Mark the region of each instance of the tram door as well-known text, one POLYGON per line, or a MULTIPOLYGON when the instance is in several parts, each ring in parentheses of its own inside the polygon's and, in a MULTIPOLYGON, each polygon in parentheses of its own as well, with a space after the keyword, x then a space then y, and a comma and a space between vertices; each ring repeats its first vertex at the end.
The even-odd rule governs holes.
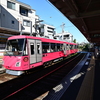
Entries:
POLYGON ((29 52, 30 60, 30 64, 37 63, 37 62, 41 62, 42 60, 42 50, 41 41, 40 40, 36 40, 28 39, 29 52))
POLYGON ((63 51, 66 56, 66 43, 63 43, 63 51))
POLYGON ((70 53, 70 44, 67 44, 67 52, 69 56, 70 53))

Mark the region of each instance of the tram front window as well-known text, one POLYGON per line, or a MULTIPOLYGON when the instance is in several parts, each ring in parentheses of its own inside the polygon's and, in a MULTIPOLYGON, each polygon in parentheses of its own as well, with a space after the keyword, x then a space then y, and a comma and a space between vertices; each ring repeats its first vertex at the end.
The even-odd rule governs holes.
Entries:
POLYGON ((26 41, 26 39, 11 39, 13 40, 8 40, 7 43, 6 49, 4 55, 11 56, 18 56, 27 55, 26 41))

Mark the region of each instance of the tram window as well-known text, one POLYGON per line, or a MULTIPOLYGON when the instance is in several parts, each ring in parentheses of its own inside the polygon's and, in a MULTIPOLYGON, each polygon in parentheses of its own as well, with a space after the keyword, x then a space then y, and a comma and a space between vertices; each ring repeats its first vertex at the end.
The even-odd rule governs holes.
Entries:
POLYGON ((78 48, 77 44, 76 46, 76 50, 78 48))
POLYGON ((70 44, 68 44, 68 47, 70 51, 70 44))
POLYGON ((75 45, 75 49, 77 49, 77 45, 75 45))
POLYGON ((72 45, 72 49, 74 49, 74 45, 72 45))
POLYGON ((75 45, 75 49, 77 49, 77 45, 75 45))
POLYGON ((69 43, 69 47, 71 50, 71 45, 69 43))
POLYGON ((30 43, 31 53, 32 56, 34 53, 34 43, 30 43))
POLYGON ((27 41, 25 39, 25 45, 24 46, 23 53, 24 55, 28 55, 27 46, 27 41))
POLYGON ((76 49, 76 45, 74 45, 74 49, 76 49))
POLYGON ((37 43, 37 53, 40 54, 40 43, 37 43))
POLYGON ((46 42, 42 42, 42 52, 45 53, 46 53, 50 51, 49 45, 50 44, 46 42))
POLYGON ((67 43, 66 46, 66 50, 69 50, 69 47, 67 43))
POLYGON ((57 50, 57 44, 55 42, 55 53, 57 50))
POLYGON ((72 45, 72 49, 74 49, 74 45, 72 45))
POLYGON ((24 55, 28 55, 27 46, 25 46, 24 51, 24 55))
POLYGON ((60 51, 60 44, 57 44, 57 51, 60 51))
POLYGON ((74 46, 72 45, 70 45, 70 49, 73 49, 72 47, 74 46))
POLYGON ((27 55, 28 54, 26 50, 27 50, 26 43, 26 39, 11 39, 13 40, 8 40, 7 45, 5 49, 6 49, 5 54, 6 55, 18 56, 27 55))
POLYGON ((51 43, 51 52, 55 52, 56 50, 56 44, 55 43, 51 43))
POLYGON ((63 49, 63 44, 60 44, 60 51, 64 50, 63 49))
POLYGON ((74 46, 73 44, 72 49, 75 49, 75 45, 74 46))

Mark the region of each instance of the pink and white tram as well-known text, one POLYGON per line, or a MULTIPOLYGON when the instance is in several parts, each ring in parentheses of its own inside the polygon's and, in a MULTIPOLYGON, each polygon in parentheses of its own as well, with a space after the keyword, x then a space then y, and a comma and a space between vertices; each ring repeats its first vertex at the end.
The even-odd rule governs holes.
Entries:
POLYGON ((47 63, 48 62, 54 61, 56 59, 60 59, 69 55, 73 53, 76 53, 77 51, 77 44, 73 43, 70 43, 63 41, 56 40, 44 38, 38 37, 28 36, 21 35, 17 36, 13 36, 8 38, 3 59, 3 65, 6 69, 6 73, 16 75, 20 75, 24 73, 24 72, 28 70, 39 66, 47 63))

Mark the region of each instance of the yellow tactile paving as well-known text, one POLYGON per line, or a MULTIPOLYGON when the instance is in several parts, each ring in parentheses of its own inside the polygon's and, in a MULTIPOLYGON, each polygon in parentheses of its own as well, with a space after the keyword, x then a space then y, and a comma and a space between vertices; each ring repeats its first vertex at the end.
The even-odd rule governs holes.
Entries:
POLYGON ((87 70, 87 72, 84 79, 78 94, 76 100, 93 100, 93 90, 94 78, 95 66, 94 68, 95 64, 95 60, 94 56, 92 56, 89 66, 87 70))

